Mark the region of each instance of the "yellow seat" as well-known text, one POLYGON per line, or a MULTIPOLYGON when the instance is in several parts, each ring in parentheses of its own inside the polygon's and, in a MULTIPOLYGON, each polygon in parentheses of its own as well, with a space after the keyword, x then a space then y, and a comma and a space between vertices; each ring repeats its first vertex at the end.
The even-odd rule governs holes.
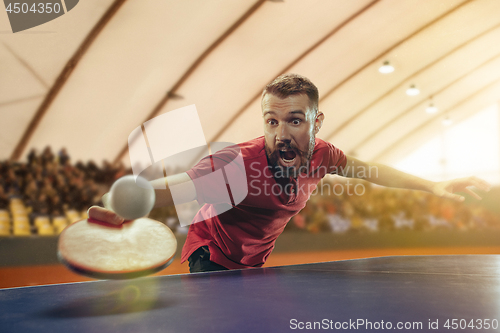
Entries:
POLYGON ((39 228, 40 227, 45 225, 49 225, 50 227, 50 222, 48 218, 49 217, 37 217, 36 219, 35 217, 34 223, 35 227, 39 228))
POLYGON ((1 224, 0 222, 0 236, 10 236, 10 223, 9 225, 1 224))
POLYGON ((70 216, 78 215, 78 212, 77 211, 73 209, 69 209, 68 211, 67 209, 65 213, 68 218, 72 217, 70 216))
POLYGON ((27 211, 23 209, 18 209, 19 208, 15 209, 11 209, 11 216, 26 216, 28 215, 27 211))
POLYGON ((19 198, 12 198, 10 201, 10 205, 12 206, 19 205, 23 205, 22 200, 19 198))
POLYGON ((54 228, 49 224, 45 224, 38 227, 38 235, 43 236, 50 236, 54 235, 54 228))
POLYGON ((38 216, 34 218, 34 223, 36 226, 40 224, 50 224, 50 220, 48 216, 38 216))
POLYGON ((52 223, 54 226, 63 225, 65 225, 64 226, 68 224, 68 222, 66 218, 62 216, 58 216, 53 218, 52 223))
POLYGON ((30 236, 31 234, 31 233, 29 225, 25 225, 19 224, 21 225, 14 225, 14 229, 13 232, 14 236, 30 236))
POLYGON ((6 221, 10 222, 11 220, 10 215, 8 214, 0 214, 0 221, 6 221))
POLYGON ((70 210, 66 211, 66 216, 69 223, 73 223, 77 221, 81 220, 81 218, 79 214, 76 210, 70 210))
POLYGON ((67 226, 68 225, 59 225, 54 227, 55 229, 55 234, 59 235, 67 226))
POLYGON ((13 213, 12 215, 13 219, 17 218, 18 217, 24 218, 28 218, 28 214, 24 213, 13 213))
POLYGON ((11 211, 20 210, 26 210, 26 206, 23 204, 10 204, 9 206, 11 211))
POLYGON ((29 219, 26 217, 17 217, 13 219, 13 224, 16 225, 28 225, 29 227, 29 219))
POLYGON ((11 204, 9 207, 11 212, 18 211, 26 211, 26 207, 24 205, 20 204, 11 204))
POLYGON ((20 219, 28 219, 28 215, 26 214, 13 214, 13 220, 20 219))

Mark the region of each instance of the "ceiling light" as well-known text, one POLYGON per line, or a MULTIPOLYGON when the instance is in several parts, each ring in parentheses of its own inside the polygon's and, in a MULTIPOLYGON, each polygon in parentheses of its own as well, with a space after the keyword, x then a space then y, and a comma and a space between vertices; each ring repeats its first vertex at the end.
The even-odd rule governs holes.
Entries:
POLYGON ((394 71, 394 67, 391 65, 390 65, 389 61, 385 61, 381 67, 379 68, 379 72, 385 74, 392 73, 394 71))
POLYGON ((415 85, 411 85, 409 89, 406 90, 406 94, 410 96, 415 96, 419 94, 420 94, 419 88, 418 90, 415 85))
POLYGON ((432 102, 428 105, 430 106, 427 106, 426 111, 427 113, 432 114, 436 113, 438 110, 438 109, 432 102))
POLYGON ((443 119, 442 124, 445 126, 449 126, 454 122, 449 118, 451 117, 447 116, 443 119))

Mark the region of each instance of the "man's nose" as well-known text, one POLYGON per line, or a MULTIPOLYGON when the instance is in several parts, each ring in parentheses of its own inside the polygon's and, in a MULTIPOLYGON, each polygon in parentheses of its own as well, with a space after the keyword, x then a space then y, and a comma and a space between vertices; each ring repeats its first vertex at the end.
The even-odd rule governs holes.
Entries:
POLYGON ((291 140, 290 133, 287 125, 282 123, 282 124, 279 125, 277 134, 277 138, 280 142, 281 141, 287 142, 291 140))

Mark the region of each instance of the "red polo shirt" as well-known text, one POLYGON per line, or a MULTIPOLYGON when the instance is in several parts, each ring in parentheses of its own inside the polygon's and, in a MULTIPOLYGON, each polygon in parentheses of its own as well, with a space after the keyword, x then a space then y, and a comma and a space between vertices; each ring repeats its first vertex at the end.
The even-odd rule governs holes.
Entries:
POLYGON ((202 246, 208 246, 210 253, 210 260, 229 269, 237 269, 262 266, 272 251, 277 238, 282 232, 290 219, 305 207, 307 201, 319 182, 327 173, 334 174, 346 165, 346 158, 343 152, 331 144, 316 138, 314 151, 306 174, 301 174, 296 178, 287 178, 275 179, 269 167, 264 147, 264 137, 260 137, 237 145, 239 149, 227 148, 201 160, 197 165, 187 172, 194 182, 197 193, 197 199, 200 204, 205 203, 196 215, 195 220, 202 221, 190 225, 186 241, 182 251, 181 263, 185 261, 195 250, 202 246), (239 152, 243 157, 249 194, 238 204, 220 214, 214 214, 221 197, 229 197, 217 193, 216 186, 211 186, 205 182, 197 182, 196 180, 227 165, 239 152))

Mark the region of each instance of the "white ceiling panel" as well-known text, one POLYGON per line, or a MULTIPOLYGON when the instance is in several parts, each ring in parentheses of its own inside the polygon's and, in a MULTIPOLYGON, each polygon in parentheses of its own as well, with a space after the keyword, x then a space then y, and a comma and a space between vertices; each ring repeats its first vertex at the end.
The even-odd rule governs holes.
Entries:
POLYGON ((19 102, 0 105, 0 160, 9 159, 12 152, 17 143, 21 138, 25 124, 29 122, 35 113, 36 108, 40 103, 43 97, 35 97, 37 98, 27 99, 19 102))
POLYGON ((30 145, 36 142, 42 146, 62 141, 84 131, 86 140, 70 140, 67 145, 68 151, 73 152, 75 159, 85 159, 88 155, 99 161, 103 159, 113 159, 121 148, 126 145, 129 133, 143 122, 154 107, 170 89, 183 73, 208 46, 220 34, 235 20, 235 16, 245 11, 247 7, 229 0, 214 2, 185 1, 181 6, 178 1, 150 2, 128 1, 116 15, 93 44, 88 53, 81 61, 31 138, 30 145), (218 13, 221 6, 228 10, 227 14, 218 13), (208 20, 207 17, 219 15, 219 20, 208 20), (62 126, 61 130, 56 132, 52 131, 55 126, 62 126))
MULTIPOLYGON (((409 85, 403 84, 365 111, 363 116, 355 119, 334 137, 340 140, 345 141, 349 140, 349 145, 345 147, 350 151, 356 151, 369 135, 378 131, 393 119, 406 110, 413 108, 415 104, 426 101, 432 96, 436 99, 441 98, 439 91, 465 75, 473 75, 476 79, 475 84, 481 85, 480 80, 500 77, 500 72, 494 70, 499 66, 491 61, 496 58, 496 64, 500 59, 500 43, 494 43, 500 39, 500 27, 496 29, 437 62, 425 70, 413 76, 413 80, 426 89, 417 96, 407 96, 405 92, 409 85), (359 134, 354 137, 349 134, 357 129, 359 134)), ((461 95, 455 94, 446 99, 452 98, 461 95)), ((414 124, 409 122, 410 126, 414 124)))
MULTIPOLYGON (((400 160, 407 156, 410 152, 437 135, 440 134, 443 128, 442 121, 443 117, 437 116, 424 125, 409 133, 403 140, 396 141, 386 147, 387 149, 376 159, 388 164, 395 164, 400 160)), ((453 119, 455 123, 458 123, 475 113, 480 111, 489 106, 497 102, 500 95, 500 82, 497 82, 476 94, 458 105, 453 110, 453 119)))
POLYGON ((423 140, 440 132, 441 113, 447 111, 459 118, 479 110, 495 99, 496 88, 492 88, 500 76, 500 1, 490 0, 403 0, 310 0, 265 1, 261 0, 153 1, 128 0, 121 5, 87 49, 61 87, 54 84, 67 64, 108 9, 117 2, 110 0, 86 0, 58 19, 19 33, 11 33, 6 13, 0 10, 0 159, 10 158, 17 147, 22 148, 21 159, 33 146, 40 149, 50 144, 55 150, 65 145, 74 160, 121 160, 128 164, 127 141, 130 132, 151 117, 192 104, 196 105, 207 141, 241 142, 261 135, 260 92, 269 81, 283 72, 295 72, 309 77, 320 89, 320 108, 327 116, 318 137, 325 138, 348 153, 355 153, 360 159, 396 162, 423 140), (423 111, 432 95, 441 112, 430 116, 423 111), (378 67, 388 59, 396 69, 391 75, 380 75, 378 67), (416 84, 422 93, 412 99, 404 92, 410 84, 416 84), (46 109, 40 106, 51 89, 56 97, 46 109), (32 130, 24 133, 31 123, 32 130))

